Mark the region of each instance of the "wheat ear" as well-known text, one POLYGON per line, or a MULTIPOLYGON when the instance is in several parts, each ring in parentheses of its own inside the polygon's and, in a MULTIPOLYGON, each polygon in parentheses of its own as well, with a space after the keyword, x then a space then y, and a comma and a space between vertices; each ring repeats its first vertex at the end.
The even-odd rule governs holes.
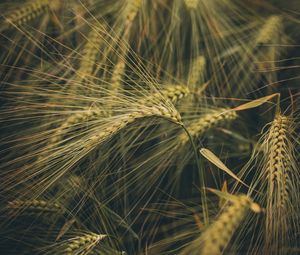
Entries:
POLYGON ((281 16, 275 15, 273 15, 267 19, 265 23, 259 31, 256 37, 256 44, 261 45, 272 43, 274 40, 274 38, 278 38, 279 31, 281 31, 282 25, 282 20, 281 16))
POLYGON ((289 139, 289 135, 291 132, 291 121, 285 116, 281 114, 277 114, 272 123, 263 146, 266 157, 264 164, 263 172, 267 182, 266 215, 265 238, 265 250, 269 251, 276 247, 274 252, 280 251, 280 248, 284 245, 288 245, 289 236, 288 232, 292 227, 292 223, 297 216, 292 215, 298 212, 294 212, 293 203, 297 202, 297 198, 293 199, 296 195, 292 193, 296 192, 292 178, 296 179, 298 175, 294 158, 293 145, 289 139))
POLYGON ((199 81, 202 81, 204 73, 204 71, 206 63, 205 57, 201 56, 198 56, 191 64, 191 66, 189 72, 188 79, 188 83, 189 87, 194 88, 195 88, 199 81))
POLYGON ((189 10, 193 10, 196 9, 196 8, 198 4, 199 0, 184 0, 184 2, 186 6, 189 10))
POLYGON ((181 117, 177 111, 173 111, 169 110, 163 106, 152 106, 154 107, 147 108, 132 112, 132 113, 128 114, 123 117, 119 117, 111 126, 105 128, 99 133, 89 138, 87 142, 87 147, 88 149, 110 138, 117 133, 122 129, 131 124, 137 121, 137 120, 151 117, 155 117, 162 118, 182 126, 181 117))
POLYGON ((124 41, 121 41, 120 44, 121 51, 121 55, 119 59, 114 68, 111 80, 112 88, 116 92, 121 85, 122 78, 126 66, 125 61, 128 51, 128 45, 127 45, 132 24, 141 6, 142 2, 142 0, 127 0, 126 5, 124 10, 125 22, 124 26, 125 28, 125 32, 123 38, 124 41))
POLYGON ((131 27, 136 16, 137 15, 142 3, 142 0, 127 0, 126 5, 124 11, 125 22, 124 23, 124 32, 122 40, 120 42, 120 53, 119 58, 116 64, 115 64, 111 79, 111 85, 112 95, 116 95, 122 86, 122 78, 124 74, 126 66, 126 58, 129 50, 129 46, 128 44, 130 33, 131 27))
POLYGON ((94 248, 100 241, 104 239, 107 235, 103 235, 94 233, 89 233, 82 236, 71 239, 68 241, 67 248, 65 248, 64 253, 66 255, 82 254, 86 254, 94 248))
POLYGON ((142 0, 127 0, 127 4, 125 8, 125 25, 127 26, 131 26, 132 23, 135 18, 136 17, 139 10, 141 6, 142 2, 142 0))
POLYGON ((64 209, 60 204, 53 202, 42 200, 16 200, 9 202, 7 206, 7 209, 13 209, 23 213, 29 214, 40 213, 44 213, 42 214, 49 213, 55 213, 60 214, 64 212, 64 209))
POLYGON ((43 162, 48 156, 48 152, 52 149, 59 145, 59 143, 63 141, 64 137, 67 133, 68 131, 77 126, 80 127, 83 122, 87 122, 91 120, 106 116, 106 113, 98 108, 94 107, 95 108, 89 109, 86 111, 80 112, 73 114, 66 119, 62 124, 62 125, 57 128, 52 136, 47 143, 47 151, 44 152, 40 154, 37 160, 37 162, 43 162))
POLYGON ((51 146, 57 144, 58 142, 62 141, 64 136, 70 128, 76 127, 76 125, 80 125, 81 123, 90 121, 91 120, 106 116, 106 113, 102 110, 96 107, 89 109, 86 111, 80 112, 73 114, 65 120, 61 126, 56 130, 53 136, 49 141, 48 144, 51 148, 51 146))
POLYGON ((176 103, 181 99, 185 97, 191 93, 191 92, 187 86, 179 85, 170 85, 160 91, 153 94, 145 98, 140 100, 140 101, 142 105, 146 105, 150 103, 148 102, 155 102, 156 98, 160 98, 162 94, 162 96, 166 99, 169 100, 173 103, 176 103))
POLYGON ((55 10, 59 8, 61 3, 59 2, 61 1, 53 0, 37 0, 33 1, 30 1, 11 13, 6 17, 6 22, 9 24, 14 24, 21 25, 29 22, 30 21, 46 12, 49 9, 55 10))
MULTIPOLYGON (((113 96, 117 96, 118 92, 122 89, 123 83, 123 76, 125 72, 126 64, 126 58, 128 53, 129 47, 127 43, 129 33, 126 33, 128 34, 124 36, 124 41, 120 41, 120 55, 117 62, 114 67, 111 78, 110 85, 111 95, 113 96)), ((113 105, 110 105, 110 111, 113 105)))
MULTIPOLYGON (((225 108, 221 108, 212 111, 199 118, 200 119, 194 121, 187 125, 187 129, 190 135, 195 138, 199 137, 209 130, 220 125, 224 124, 224 123, 235 119, 238 117, 235 111, 232 111, 225 108)), ((178 146, 181 146, 186 144, 189 140, 189 139, 185 133, 183 133, 178 136, 178 146)))
POLYGON ((111 79, 111 90, 113 95, 116 95, 118 91, 119 91, 122 86, 122 80, 125 70, 125 68, 126 66, 124 57, 126 57, 127 51, 127 49, 125 55, 121 57, 114 67, 114 68, 111 79))
MULTIPOLYGON (((160 92, 164 97, 168 99, 174 103, 178 102, 178 101, 186 96, 191 93, 187 86, 175 85, 173 86, 171 86, 167 87, 160 92)), ((156 96, 155 94, 154 97, 156 96)))
POLYGON ((84 78, 87 77, 92 76, 95 64, 97 61, 97 57, 99 53, 99 48, 101 39, 103 35, 103 28, 102 30, 100 26, 96 24, 96 25, 92 27, 91 31, 88 34, 87 39, 88 39, 82 50, 82 57, 78 71, 78 74, 84 78))
POLYGON ((248 196, 244 195, 239 195, 228 201, 222 213, 218 217, 215 222, 210 225, 201 235, 200 237, 196 239, 188 246, 181 252, 181 255, 190 255, 194 254, 207 255, 221 255, 232 237, 236 230, 245 218, 250 208, 256 212, 260 212, 259 206, 252 201, 248 196))
POLYGON ((275 118, 270 129, 268 140, 270 145, 268 153, 268 160, 266 170, 269 177, 268 179, 270 186, 269 185, 271 195, 275 190, 277 185, 280 191, 279 196, 280 201, 278 204, 279 207, 284 207, 286 201, 288 197, 288 192, 285 187, 289 181, 288 179, 289 177, 287 172, 288 170, 288 163, 289 165, 288 155, 285 155, 287 151, 286 148, 287 131, 288 123, 288 118, 284 116, 279 115, 275 117, 275 118), (283 190, 280 188, 284 188, 283 190))

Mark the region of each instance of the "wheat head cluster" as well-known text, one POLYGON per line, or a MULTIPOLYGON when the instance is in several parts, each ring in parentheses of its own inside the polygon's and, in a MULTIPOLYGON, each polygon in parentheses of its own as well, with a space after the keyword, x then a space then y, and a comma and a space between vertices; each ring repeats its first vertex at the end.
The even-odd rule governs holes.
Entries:
POLYGON ((0 6, 0 254, 7 255, 143 255, 244 255, 300 255, 300 127, 299 123, 300 87, 300 0, 68 0, 2 0, 0 6))

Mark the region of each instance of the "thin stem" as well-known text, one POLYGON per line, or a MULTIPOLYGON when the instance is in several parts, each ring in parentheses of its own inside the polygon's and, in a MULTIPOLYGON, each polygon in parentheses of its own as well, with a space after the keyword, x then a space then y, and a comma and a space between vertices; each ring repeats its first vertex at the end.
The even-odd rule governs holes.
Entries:
POLYGON ((203 214, 204 221, 204 225, 206 225, 206 227, 209 223, 209 217, 207 203, 207 199, 205 189, 205 174, 204 170, 201 169, 200 160, 195 144, 189 132, 186 127, 182 123, 182 127, 188 136, 189 138, 189 140, 192 146, 195 157, 198 170, 200 174, 201 188, 201 198, 203 214))

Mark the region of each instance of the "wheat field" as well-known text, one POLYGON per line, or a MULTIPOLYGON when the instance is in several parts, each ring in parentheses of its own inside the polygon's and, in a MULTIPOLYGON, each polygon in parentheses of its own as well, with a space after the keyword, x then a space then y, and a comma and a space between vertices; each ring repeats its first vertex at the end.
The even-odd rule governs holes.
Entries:
POLYGON ((0 255, 19 255, 160 255, 292 255, 300 254, 300 99, 300 0, 23 0, 22 0, 2 0, 0 6, 0 255))

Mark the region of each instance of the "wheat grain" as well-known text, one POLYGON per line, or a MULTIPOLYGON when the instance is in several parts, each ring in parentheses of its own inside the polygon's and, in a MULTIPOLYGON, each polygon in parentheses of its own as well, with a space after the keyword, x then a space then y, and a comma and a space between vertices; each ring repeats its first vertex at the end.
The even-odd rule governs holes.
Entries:
MULTIPOLYGON (((189 91, 188 87, 179 85, 172 85, 174 86, 170 86, 162 90, 161 93, 164 97, 168 99, 174 103, 178 102, 181 99, 189 94, 190 94, 190 89, 189 91)), ((156 95, 152 96, 155 97, 156 95)))

